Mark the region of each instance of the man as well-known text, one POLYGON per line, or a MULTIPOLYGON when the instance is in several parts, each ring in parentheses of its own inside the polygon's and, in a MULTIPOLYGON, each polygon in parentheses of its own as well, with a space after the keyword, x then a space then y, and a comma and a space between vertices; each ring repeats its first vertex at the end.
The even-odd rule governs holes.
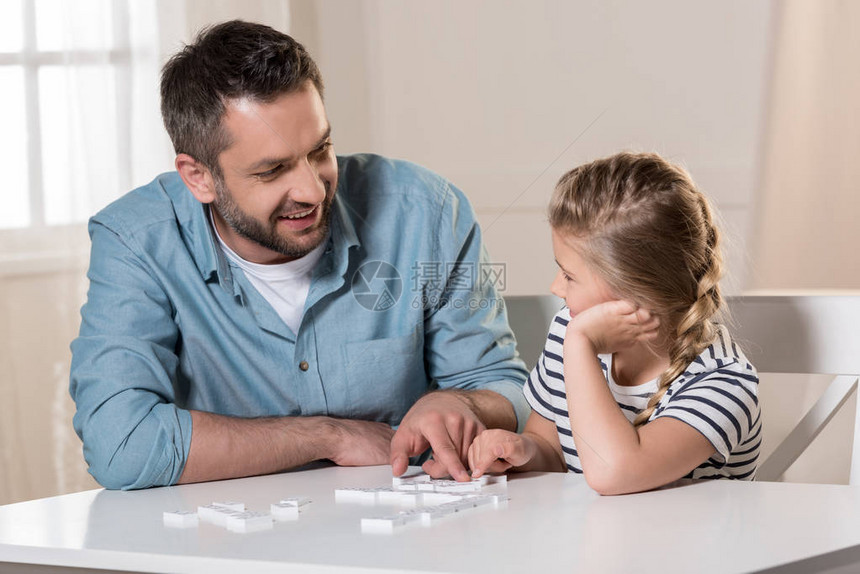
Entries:
POLYGON ((74 341, 70 391, 78 407, 74 420, 92 475, 107 488, 139 488, 276 472, 325 458, 341 465, 392 464, 395 475, 405 472, 409 458, 432 448, 434 457, 423 466, 430 475, 469 479, 464 463, 471 440, 486 427, 515 429, 528 415, 520 390, 526 374, 492 283, 472 276, 486 261, 476 220, 463 194, 439 177, 412 164, 368 155, 335 159, 319 71, 303 47, 291 38, 265 26, 233 20, 207 30, 166 64, 162 77, 162 115, 176 151, 175 170, 111 204, 91 220, 90 287, 79 338, 74 341))

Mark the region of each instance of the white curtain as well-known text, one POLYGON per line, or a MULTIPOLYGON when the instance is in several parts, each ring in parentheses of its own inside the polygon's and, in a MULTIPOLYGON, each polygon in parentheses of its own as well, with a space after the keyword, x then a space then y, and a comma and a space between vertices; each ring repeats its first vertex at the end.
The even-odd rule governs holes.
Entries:
POLYGON ((860 165, 857 160, 860 155, 860 60, 860 3, 836 0, 809 2, 805 0, 787 0, 778 4, 779 14, 773 57, 773 78, 767 103, 768 115, 756 226, 757 231, 753 251, 752 287, 758 289, 860 289, 860 259, 857 255, 856 215, 860 209, 860 165))
POLYGON ((46 143, 56 141, 57 156, 67 155, 69 161, 59 163, 69 171, 55 169, 45 170, 46 221, 50 224, 83 220, 125 190, 145 182, 159 172, 170 168, 173 159, 161 125, 158 102, 159 39, 154 1, 111 2, 107 0, 70 1, 54 0, 53 12, 64 24, 58 48, 67 55, 66 64, 42 73, 47 85, 41 85, 45 110, 52 110, 56 117, 56 123, 42 122, 46 143), (94 63, 88 49, 104 50, 94 63))
POLYGON ((74 0, 19 0, 23 42, 16 61, 3 66, 9 76, 26 78, 12 114, 27 120, 19 123, 28 131, 20 144, 24 161, 14 168, 27 174, 16 189, 7 190, 10 197, 26 198, 29 209, 8 217, 0 231, 0 396, 4 397, 0 407, 0 504, 98 486, 87 474, 80 443, 70 424, 75 408, 68 394, 69 342, 76 336, 87 285, 85 275, 89 248, 85 224, 90 215, 126 191, 171 168, 173 154, 161 124, 158 99, 159 37, 156 0, 74 0))

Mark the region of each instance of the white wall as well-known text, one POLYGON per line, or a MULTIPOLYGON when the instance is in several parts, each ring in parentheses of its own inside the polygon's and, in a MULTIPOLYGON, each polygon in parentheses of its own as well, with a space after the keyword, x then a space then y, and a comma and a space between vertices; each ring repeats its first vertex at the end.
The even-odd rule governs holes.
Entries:
POLYGON ((682 0, 662 0, 645 2, 557 1, 503 2, 446 0, 430 3, 371 0, 349 3, 326 0, 319 2, 293 1, 293 34, 308 47, 321 66, 328 85, 327 104, 338 152, 372 151, 421 163, 449 177, 468 194, 480 217, 492 258, 508 265, 508 294, 544 294, 555 270, 543 210, 558 176, 579 163, 623 149, 655 150, 686 166, 719 207, 729 238, 730 291, 736 291, 745 283, 748 225, 758 167, 773 10, 770 1, 693 3, 682 0))

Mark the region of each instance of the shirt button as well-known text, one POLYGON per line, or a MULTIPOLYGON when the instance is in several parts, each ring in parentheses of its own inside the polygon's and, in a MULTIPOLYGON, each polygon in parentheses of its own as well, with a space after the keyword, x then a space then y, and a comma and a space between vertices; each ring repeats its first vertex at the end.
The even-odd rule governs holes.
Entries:
POLYGON ((299 364, 299 366, 300 370, 305 371, 306 371, 309 369, 309 365, 307 361, 301 361, 299 364))

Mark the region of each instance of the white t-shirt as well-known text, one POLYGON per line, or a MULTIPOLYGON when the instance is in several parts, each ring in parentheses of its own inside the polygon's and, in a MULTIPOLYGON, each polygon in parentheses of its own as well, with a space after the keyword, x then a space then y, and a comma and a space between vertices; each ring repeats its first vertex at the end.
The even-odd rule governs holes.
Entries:
POLYGON ((288 327, 296 334, 299 330, 306 300, 308 295, 314 268, 322 255, 327 241, 323 241, 320 245, 303 257, 286 263, 278 264, 259 264, 247 261, 234 252, 222 239, 211 219, 210 211, 210 220, 221 247, 229 259, 244 271, 245 275, 254 287, 269 303, 288 327))
MULTIPOLYGON (((761 440, 761 422, 757 393, 758 375, 725 328, 720 326, 716 341, 706 348, 669 387, 649 420, 667 416, 685 422, 706 437, 715 448, 715 454, 684 478, 722 478, 751 480, 755 477, 761 440)), ((563 343, 570 316, 566 306, 553 318, 544 350, 524 387, 524 394, 534 411, 555 423, 567 466, 571 472, 581 473, 582 469, 571 430, 563 372, 563 343)), ((637 386, 620 386, 612 378, 612 354, 599 354, 598 358, 610 389, 620 409, 631 423, 647 405, 649 399, 656 391, 656 379, 637 386)))

